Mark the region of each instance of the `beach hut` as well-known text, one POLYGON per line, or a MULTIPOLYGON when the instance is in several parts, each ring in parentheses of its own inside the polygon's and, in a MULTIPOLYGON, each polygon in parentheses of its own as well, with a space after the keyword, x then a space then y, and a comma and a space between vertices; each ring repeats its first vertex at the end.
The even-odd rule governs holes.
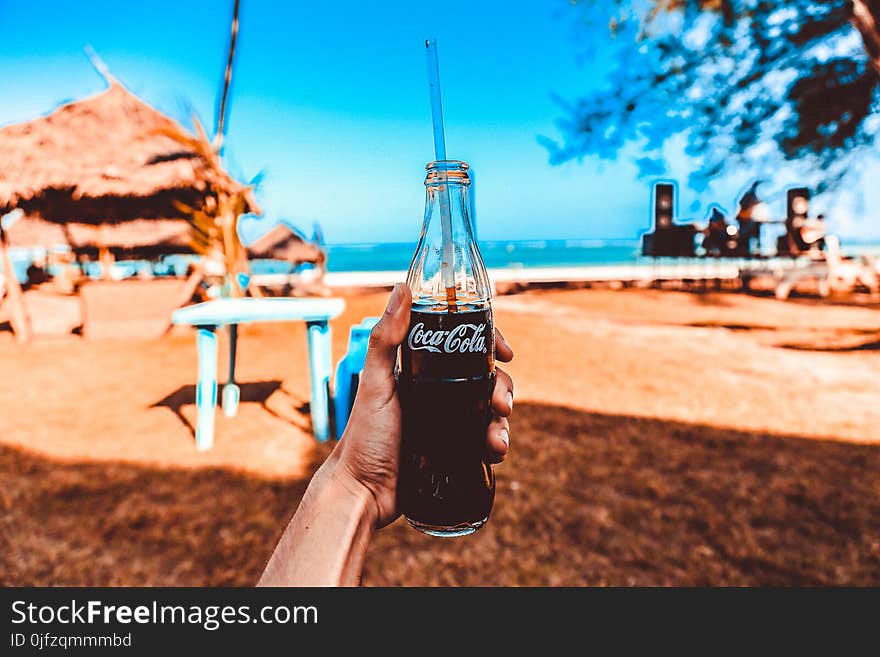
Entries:
POLYGON ((247 246, 248 258, 282 261, 289 263, 291 267, 289 272, 265 275, 256 275, 251 277, 251 292, 260 296, 263 286, 277 294, 292 295, 325 295, 329 292, 324 285, 324 275, 326 271, 326 253, 316 240, 308 241, 301 233, 284 222, 280 222, 256 240, 247 246), (314 266, 305 270, 294 270, 295 266, 302 263, 308 263, 314 266))
POLYGON ((248 254, 251 258, 281 260, 295 264, 305 262, 317 264, 322 263, 325 259, 324 252, 316 242, 309 242, 286 223, 281 222, 246 247, 248 254))
POLYGON ((8 227, 8 243, 15 246, 54 246, 60 243, 69 245, 80 258, 100 258, 104 263, 119 257, 152 259, 168 253, 193 253, 186 208, 202 208, 220 193, 243 194, 246 212, 260 212, 248 188, 205 159, 201 153, 174 135, 188 134, 179 124, 140 99, 111 77, 106 91, 62 106, 46 116, 0 129, 0 216, 17 208, 25 215, 8 227))

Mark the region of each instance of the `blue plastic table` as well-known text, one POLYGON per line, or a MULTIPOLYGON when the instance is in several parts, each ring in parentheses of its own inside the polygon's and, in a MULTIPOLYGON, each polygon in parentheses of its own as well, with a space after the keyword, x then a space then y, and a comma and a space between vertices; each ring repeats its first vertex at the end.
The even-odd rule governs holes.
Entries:
MULTIPOLYGON (((217 359, 218 355, 216 329, 229 325, 232 346, 231 362, 234 369, 235 328, 239 324, 258 322, 289 321, 305 321, 307 325, 311 380, 311 396, 310 405, 313 430, 318 441, 326 441, 329 436, 329 406, 328 389, 332 366, 329 320, 340 314, 345 306, 343 299, 329 298, 253 298, 227 299, 223 298, 185 307, 173 312, 172 323, 192 325, 197 328, 198 380, 196 390, 196 401, 198 412, 196 443, 199 451, 212 448, 214 435, 214 416, 217 397, 217 359)), ((234 396, 224 411, 227 416, 235 416, 238 398, 234 396)))

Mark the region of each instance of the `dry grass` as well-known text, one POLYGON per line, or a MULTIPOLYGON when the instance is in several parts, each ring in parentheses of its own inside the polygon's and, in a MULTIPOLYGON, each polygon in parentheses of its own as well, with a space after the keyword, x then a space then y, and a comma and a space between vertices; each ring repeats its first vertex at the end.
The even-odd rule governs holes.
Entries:
POLYGON ((490 523, 476 536, 449 543, 418 535, 400 523, 374 540, 366 572, 365 583, 404 585, 780 585, 879 584, 880 573, 880 447, 739 432, 698 425, 583 412, 541 404, 521 404, 517 409, 516 454, 499 472, 496 511, 490 523))
MULTIPOLYGON (((880 584, 880 447, 737 432, 696 425, 589 413, 528 402, 517 409, 517 457, 499 470, 496 510, 490 524, 475 536, 456 540, 433 539, 416 533, 401 521, 377 534, 369 554, 364 581, 367 585, 777 585, 880 584)), ((249 585, 255 582, 277 536, 303 492, 306 480, 268 480, 219 468, 196 470, 140 467, 119 463, 61 464, 7 446, 1 449, 0 582, 4 585, 249 585)))
POLYGON ((0 481, 2 485, 0 532, 0 585, 249 585, 255 583, 281 524, 305 489, 304 481, 268 481, 218 468, 194 470, 139 467, 121 463, 84 463, 62 464, 4 446, 0 450, 0 481))

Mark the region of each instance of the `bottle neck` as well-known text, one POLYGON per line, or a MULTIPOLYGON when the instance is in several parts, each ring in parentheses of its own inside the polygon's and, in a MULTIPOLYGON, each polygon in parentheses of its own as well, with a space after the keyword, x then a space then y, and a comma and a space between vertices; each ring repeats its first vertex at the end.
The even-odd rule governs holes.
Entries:
POLYGON ((469 166, 464 162, 453 160, 431 162, 427 167, 427 176, 425 181, 426 195, 425 229, 429 222, 439 222, 441 226, 441 238, 450 236, 453 243, 461 243, 466 240, 475 242, 475 234, 471 215, 469 166), (443 225, 448 221, 449 226, 443 225))
POLYGON ((414 292, 414 304, 434 309, 446 307, 449 312, 486 307, 491 295, 487 273, 478 249, 473 228, 469 195, 470 182, 467 163, 453 161, 432 162, 427 168, 425 216, 419 243, 408 276, 408 283, 414 292))

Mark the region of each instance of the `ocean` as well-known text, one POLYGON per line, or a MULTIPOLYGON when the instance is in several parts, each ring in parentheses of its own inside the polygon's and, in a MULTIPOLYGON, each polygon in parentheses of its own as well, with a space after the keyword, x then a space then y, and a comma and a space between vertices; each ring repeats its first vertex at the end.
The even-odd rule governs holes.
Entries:
MULTIPOLYGON (((640 242, 617 240, 533 240, 529 241, 485 241, 478 244, 487 268, 513 268, 550 267, 624 264, 638 262, 640 242)), ((335 272, 366 271, 390 271, 407 269, 416 247, 416 243, 388 243, 384 244, 361 244, 327 245, 328 271, 335 272)))
MULTIPOLYGON (((487 268, 519 268, 561 266, 580 266, 636 263, 639 258, 639 242, 619 240, 528 240, 524 241, 492 241, 480 242, 480 250, 487 268)), ((334 272, 379 271, 403 271, 407 269, 416 247, 414 243, 344 244, 324 245, 328 255, 327 271, 334 272)), ((120 261, 115 264, 114 278, 130 276, 142 269, 152 269, 155 274, 185 275, 189 263, 195 256, 167 256, 159 263, 153 265, 146 261, 120 261)), ((26 271, 33 258, 41 258, 46 249, 11 249, 11 259, 18 278, 23 282, 26 278, 26 271)), ((287 273, 291 268, 288 262, 268 260, 255 260, 250 263, 254 274, 287 273)), ((93 277, 100 277, 100 265, 91 261, 85 265, 86 273, 93 277)), ((56 273, 51 266, 50 273, 56 273)))
MULTIPOLYGON (((641 257, 641 240, 514 240, 510 241, 479 241, 479 248, 487 268, 575 267, 609 265, 628 265, 651 262, 650 258, 641 257)), ((416 247, 415 243, 379 243, 375 244, 345 244, 325 246, 328 254, 328 272, 375 271, 398 271, 407 269, 416 247)), ((853 257, 868 256, 880 259, 880 242, 843 242, 842 252, 853 257)), ((284 271, 285 264, 265 262, 253 265, 255 272, 265 267, 261 273, 284 271)))

